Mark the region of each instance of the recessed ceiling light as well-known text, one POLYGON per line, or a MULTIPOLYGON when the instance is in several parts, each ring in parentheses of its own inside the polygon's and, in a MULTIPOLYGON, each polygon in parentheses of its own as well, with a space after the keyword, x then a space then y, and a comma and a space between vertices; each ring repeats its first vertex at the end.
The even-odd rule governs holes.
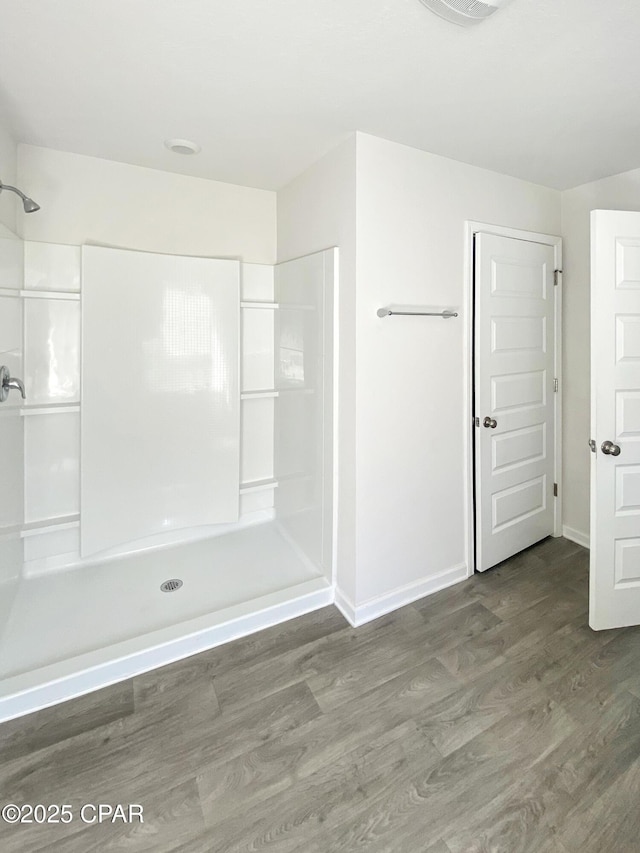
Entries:
POLYGON ((165 146, 174 153, 184 155, 191 155, 199 153, 201 150, 201 146, 189 140, 183 139, 175 138, 171 139, 165 140, 165 146))

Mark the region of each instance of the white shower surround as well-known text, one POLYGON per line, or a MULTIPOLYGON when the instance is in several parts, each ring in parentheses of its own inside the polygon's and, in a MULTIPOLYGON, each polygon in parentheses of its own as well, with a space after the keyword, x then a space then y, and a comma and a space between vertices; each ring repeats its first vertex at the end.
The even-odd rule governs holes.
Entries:
POLYGON ((239 518, 240 397, 239 392, 239 261, 189 257, 87 246, 82 249, 82 395, 80 487, 81 555, 86 556, 154 534, 214 523, 232 523, 239 518))
MULTIPOLYGON (((71 375, 79 363, 75 323, 79 323, 80 247, 26 242, 24 286, 7 298, 37 308, 25 316, 25 379, 38 404, 22 408, 27 451, 24 482, 26 518, 20 530, 25 561, 21 580, 12 584, 10 616, 4 620, 0 672, 0 720, 27 713, 329 604, 333 599, 333 489, 331 358, 327 357, 326 372, 313 374, 320 387, 288 388, 274 362, 275 315, 290 315, 292 306, 275 302, 274 266, 242 263, 242 454, 241 515, 239 523, 186 529, 134 542, 84 561, 79 554, 78 482, 80 401, 78 376, 47 384, 42 378, 53 362, 66 365, 71 375), (274 493, 279 486, 274 459, 283 445, 274 434, 274 406, 316 395, 321 402, 323 443, 307 462, 318 477, 294 476, 280 464, 287 498, 275 523, 274 493), (187 556, 201 548, 214 563, 232 541, 245 559, 222 578, 187 556), (157 592, 160 582, 182 572, 192 580, 174 598, 157 592), (316 511, 295 516, 296 490, 308 499, 321 501, 316 511), (129 593, 151 619, 141 619, 137 629, 124 604, 129 593), (70 644, 68 634, 74 609, 83 613, 70 644), (48 387, 56 390, 52 401, 41 394, 48 387), (183 541, 184 548, 166 548, 183 541), (312 531, 319 520, 322 531, 312 531), (167 599, 174 599, 167 614, 167 599)), ((325 348, 331 342, 333 294, 325 286, 337 273, 337 249, 315 256, 321 259, 316 305, 304 305, 303 313, 316 309, 330 313, 322 333, 325 348)), ((292 263, 293 278, 284 271, 280 288, 286 297, 294 300, 296 287, 305 287, 311 279, 295 275, 297 261, 292 263)), ((322 363, 320 351, 311 354, 315 367, 322 363)), ((302 259, 300 270, 313 271, 313 265, 302 259)), ((284 431, 280 437, 289 445, 291 436, 284 431)))

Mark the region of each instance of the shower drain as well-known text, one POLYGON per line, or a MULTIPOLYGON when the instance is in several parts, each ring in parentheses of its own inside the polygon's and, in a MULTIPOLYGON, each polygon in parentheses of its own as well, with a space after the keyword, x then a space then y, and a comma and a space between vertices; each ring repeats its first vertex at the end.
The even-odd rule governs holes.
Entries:
POLYGON ((161 591, 166 592, 172 592, 177 590, 183 586, 183 581, 179 579, 171 579, 162 583, 160 587, 161 591))

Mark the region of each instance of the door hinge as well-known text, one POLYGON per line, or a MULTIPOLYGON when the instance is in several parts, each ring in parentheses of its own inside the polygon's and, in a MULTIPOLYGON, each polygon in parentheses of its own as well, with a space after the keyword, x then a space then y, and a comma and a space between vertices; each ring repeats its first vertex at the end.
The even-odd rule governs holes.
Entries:
POLYGON ((562 283, 562 277, 563 271, 558 269, 554 270, 554 286, 557 286, 562 283))
POLYGON ((558 378, 554 378, 554 392, 557 393, 559 389, 559 382, 558 378))
POLYGON ((554 483, 553 491, 554 497, 557 497, 558 495, 558 484, 556 483, 554 483))

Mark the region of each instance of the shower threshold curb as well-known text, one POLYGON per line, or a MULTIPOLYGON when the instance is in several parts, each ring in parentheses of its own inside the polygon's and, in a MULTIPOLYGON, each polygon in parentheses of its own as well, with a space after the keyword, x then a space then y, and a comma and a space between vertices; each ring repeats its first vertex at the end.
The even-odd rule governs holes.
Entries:
POLYGON ((319 609, 334 602, 334 590, 325 578, 318 577, 275 592, 161 629, 22 674, 9 677, 0 681, 0 723, 94 691, 124 680, 319 609))

